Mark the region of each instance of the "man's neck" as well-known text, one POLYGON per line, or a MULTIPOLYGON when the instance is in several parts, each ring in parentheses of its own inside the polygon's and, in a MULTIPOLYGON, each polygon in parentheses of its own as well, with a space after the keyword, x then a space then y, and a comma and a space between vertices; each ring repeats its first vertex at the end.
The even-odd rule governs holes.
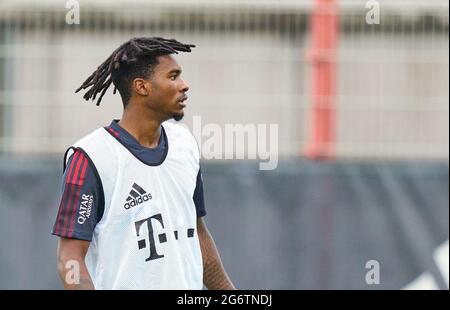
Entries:
POLYGON ((140 111, 137 109, 131 109, 127 108, 124 112, 121 119, 118 124, 136 139, 141 145, 145 147, 152 148, 158 146, 159 141, 161 133, 161 121, 145 112, 140 111))

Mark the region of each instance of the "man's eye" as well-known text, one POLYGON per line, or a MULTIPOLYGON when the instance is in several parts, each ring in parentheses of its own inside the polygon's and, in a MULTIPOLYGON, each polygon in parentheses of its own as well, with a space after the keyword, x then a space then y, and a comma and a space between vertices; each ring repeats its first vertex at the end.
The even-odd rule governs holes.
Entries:
POLYGON ((173 76, 171 76, 170 79, 172 80, 176 80, 177 76, 175 75, 173 76))

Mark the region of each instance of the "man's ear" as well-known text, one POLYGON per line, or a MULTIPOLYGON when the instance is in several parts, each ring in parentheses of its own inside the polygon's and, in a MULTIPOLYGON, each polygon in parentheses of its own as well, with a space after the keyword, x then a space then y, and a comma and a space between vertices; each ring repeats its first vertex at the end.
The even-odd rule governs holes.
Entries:
POLYGON ((133 87, 136 93, 142 96, 147 96, 151 93, 152 89, 150 81, 140 78, 135 78, 133 81, 133 87))

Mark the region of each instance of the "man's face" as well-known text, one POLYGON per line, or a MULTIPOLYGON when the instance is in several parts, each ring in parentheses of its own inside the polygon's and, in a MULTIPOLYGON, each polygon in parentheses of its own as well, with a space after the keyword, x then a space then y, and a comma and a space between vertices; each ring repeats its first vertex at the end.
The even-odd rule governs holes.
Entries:
POLYGON ((181 78, 181 68, 176 61, 171 55, 167 55, 158 57, 159 63, 155 67, 152 76, 150 80, 152 89, 150 98, 151 108, 165 120, 173 118, 177 121, 181 120, 184 116, 184 112, 183 110, 186 105, 185 102, 187 99, 186 93, 189 89, 189 87, 185 81, 181 78))

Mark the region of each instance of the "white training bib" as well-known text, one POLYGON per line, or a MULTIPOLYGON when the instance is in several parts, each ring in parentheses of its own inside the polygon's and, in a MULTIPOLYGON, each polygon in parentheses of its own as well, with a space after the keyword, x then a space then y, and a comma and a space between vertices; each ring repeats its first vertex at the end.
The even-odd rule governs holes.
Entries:
POLYGON ((190 132, 180 125, 164 122, 163 126, 167 136, 168 153, 162 164, 155 166, 146 165, 137 158, 115 138, 103 128, 98 129, 76 143, 74 147, 82 148, 88 155, 97 169, 103 187, 105 202, 103 217, 96 226, 85 261, 96 289, 203 289, 203 268, 201 252, 197 232, 197 221, 196 210, 193 198, 199 166, 199 152, 196 141, 190 132))

